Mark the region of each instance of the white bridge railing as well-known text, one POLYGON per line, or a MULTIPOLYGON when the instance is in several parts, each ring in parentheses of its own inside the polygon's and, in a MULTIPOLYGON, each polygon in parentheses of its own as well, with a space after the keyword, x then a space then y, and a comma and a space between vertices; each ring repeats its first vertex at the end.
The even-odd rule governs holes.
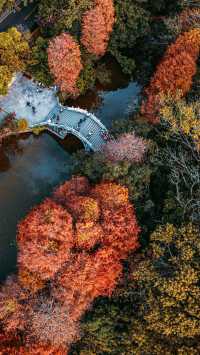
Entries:
POLYGON ((87 150, 99 151, 110 137, 107 129, 102 123, 94 114, 90 113, 86 110, 80 108, 72 107, 65 107, 59 103, 48 113, 46 119, 41 122, 31 125, 30 128, 45 126, 47 130, 53 133, 60 138, 63 139, 69 134, 76 136, 77 138, 81 140, 87 150), (74 123, 74 117, 67 117, 65 114, 69 112, 79 113, 78 114, 74 123), (83 127, 77 127, 80 120, 80 113, 85 118, 82 124, 83 127), (92 132, 87 128, 88 127, 92 128, 92 132), (60 119, 57 122, 57 117, 60 119))

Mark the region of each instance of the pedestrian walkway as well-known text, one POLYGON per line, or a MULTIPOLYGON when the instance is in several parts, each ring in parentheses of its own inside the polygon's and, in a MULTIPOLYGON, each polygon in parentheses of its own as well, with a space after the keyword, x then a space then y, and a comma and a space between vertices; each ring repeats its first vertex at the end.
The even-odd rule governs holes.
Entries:
POLYGON ((103 146, 109 138, 109 134, 106 128, 97 117, 90 113, 85 110, 79 108, 69 107, 65 107, 58 103, 50 112, 47 116, 42 122, 35 124, 31 125, 31 128, 43 126, 48 130, 56 135, 63 140, 68 134, 74 135, 82 141, 86 150, 99 151, 101 150, 103 146))

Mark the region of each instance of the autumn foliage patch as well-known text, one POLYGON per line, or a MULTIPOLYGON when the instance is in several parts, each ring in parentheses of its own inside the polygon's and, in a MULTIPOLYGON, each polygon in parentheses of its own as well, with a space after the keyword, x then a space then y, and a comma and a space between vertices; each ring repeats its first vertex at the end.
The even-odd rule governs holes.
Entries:
POLYGON ((148 148, 147 140, 146 142, 142 137, 137 137, 134 132, 130 133, 125 133, 121 135, 116 139, 107 142, 104 147, 103 151, 107 159, 112 162, 127 161, 131 163, 137 163, 142 162, 144 155, 148 148))
POLYGON ((76 86, 76 82, 83 67, 81 61, 81 56, 79 46, 77 42, 73 38, 70 34, 63 33, 51 40, 48 49, 48 62, 50 70, 55 80, 55 84, 59 87, 61 91, 69 94, 76 95, 78 94, 78 90, 76 86))
POLYGON ((18 236, 17 238, 19 250, 18 259, 18 263, 21 270, 25 270, 31 274, 37 275, 37 278, 41 280, 46 280, 54 276, 57 271, 59 270, 63 263, 69 259, 70 255, 70 249, 73 243, 72 230, 72 219, 69 213, 60 206, 53 202, 52 200, 48 199, 42 204, 30 213, 19 226, 18 236))
POLYGON ((114 14, 115 16, 114 9, 113 0, 95 0, 95 5, 92 9, 87 11, 84 15, 82 21, 82 32, 81 43, 85 46, 89 53, 94 54, 100 56, 104 55, 106 51, 109 39, 114 23, 114 14))
POLYGON ((141 111, 150 123, 157 123, 159 120, 158 114, 161 107, 161 97, 164 96, 170 95, 182 97, 188 92, 191 87, 193 77, 196 72, 196 62, 199 55, 200 47, 200 29, 194 29, 182 34, 178 38, 175 43, 168 48, 153 77, 150 82, 149 86, 146 90, 146 100, 143 102, 141 111))
MULTIPOLYGON (((82 177, 76 177, 57 188, 52 196, 31 211, 19 225, 17 238, 18 246, 18 275, 14 277, 9 277, 1 289, 0 296, 0 323, 4 341, 6 332, 13 339, 20 333, 23 341, 17 349, 18 354, 59 354, 66 354, 71 344, 79 338, 79 321, 86 310, 90 308, 94 299, 100 296, 110 296, 122 274, 122 265, 121 261, 127 258, 129 252, 137 249, 139 245, 138 240, 139 228, 136 220, 134 208, 129 202, 127 189, 115 183, 104 182, 94 187, 90 186, 88 180, 82 177)), ((16 354, 10 343, 3 341, 0 350, 7 351, 11 354, 16 354)))

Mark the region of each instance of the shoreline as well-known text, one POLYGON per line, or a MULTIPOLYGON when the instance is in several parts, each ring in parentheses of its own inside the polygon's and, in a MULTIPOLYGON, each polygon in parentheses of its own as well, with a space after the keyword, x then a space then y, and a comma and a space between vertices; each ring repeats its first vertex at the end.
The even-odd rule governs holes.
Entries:
POLYGON ((26 134, 27 133, 33 133, 33 130, 29 128, 29 129, 17 132, 12 132, 3 134, 2 137, 0 134, 0 146, 2 145, 3 141, 7 138, 11 137, 12 136, 17 136, 24 133, 26 134))

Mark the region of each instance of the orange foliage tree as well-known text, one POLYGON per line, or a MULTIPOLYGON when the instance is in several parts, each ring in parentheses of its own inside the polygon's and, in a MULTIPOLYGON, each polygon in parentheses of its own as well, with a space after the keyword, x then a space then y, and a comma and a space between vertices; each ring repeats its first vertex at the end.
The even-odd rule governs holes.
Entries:
POLYGON ((196 62, 199 55, 200 47, 200 29, 194 29, 190 31, 182 34, 178 38, 175 43, 168 48, 151 81, 149 86, 146 90, 146 99, 142 105, 141 111, 150 123, 157 123, 159 120, 158 114, 162 104, 162 97, 169 95, 180 97, 184 96, 189 90, 192 84, 192 79, 196 71, 196 62))
POLYGON ((71 320, 78 321, 86 310, 88 309, 95 298, 99 296, 109 296, 112 292, 122 272, 122 268, 121 263, 117 260, 113 249, 107 248, 98 251, 98 252, 91 256, 85 253, 81 253, 74 257, 71 261, 62 271, 62 272, 55 281, 53 285, 53 294, 56 300, 69 307, 69 315, 71 320))
POLYGON ((83 313, 90 305, 95 298, 101 295, 110 296, 122 272, 121 260, 126 258, 130 250, 134 250, 139 246, 138 241, 139 228, 136 219, 134 209, 128 199, 128 189, 114 183, 104 182, 88 190, 88 185, 82 181, 82 185, 88 192, 81 194, 77 194, 73 179, 73 189, 69 188, 69 182, 57 189, 53 196, 57 203, 61 203, 72 213, 75 228, 74 239, 77 247, 86 250, 75 254, 58 275, 53 282, 53 296, 60 302, 68 305, 69 309, 70 319, 79 320, 83 313), (87 251, 96 245, 100 245, 96 252, 88 253, 87 251), (67 195, 67 199, 62 197, 67 195))
POLYGON ((81 43, 85 46, 89 53, 94 54, 100 56, 104 55, 106 51, 109 39, 114 23, 114 19, 115 13, 114 9, 113 0, 95 0, 95 7, 85 13, 82 20, 82 30, 81 43))
POLYGON ((66 349, 64 348, 59 347, 59 348, 51 346, 40 346, 34 345, 32 346, 22 346, 18 347, 14 346, 13 347, 9 346, 3 346, 1 351, 0 349, 0 355, 7 355, 5 354, 14 355, 66 355, 66 349))
MULTIPOLYGON (((33 209, 19 225, 17 240, 19 248, 18 259, 18 277, 9 279, 2 288, 0 295, 0 324, 4 333, 7 331, 16 336, 19 330, 23 336, 23 345, 28 346, 19 348, 18 354, 62 354, 67 353, 71 343, 77 340, 79 336, 79 321, 83 314, 91 305, 94 299, 99 296, 110 296, 122 274, 122 266, 121 261, 127 258, 129 252, 137 249, 139 245, 138 240, 139 228, 136 220, 134 208, 129 201, 127 188, 114 183, 103 182, 94 187, 90 186, 88 180, 82 177, 76 177, 57 188, 54 192, 52 198, 47 199, 37 207, 33 209)), ((12 347, 9 353, 12 354, 12 347)))
POLYGON ((31 275, 35 275, 38 280, 47 280, 53 277, 54 275, 70 257, 70 250, 73 244, 72 225, 72 218, 68 212, 61 206, 49 199, 47 199, 39 206, 31 211, 21 224, 19 223, 17 239, 19 251, 18 254, 18 265, 23 276, 21 280, 24 286, 28 286, 27 283, 30 279, 31 275))
POLYGON ((80 49, 78 44, 71 35, 66 33, 63 33, 56 37, 51 40, 47 51, 48 53, 48 64, 51 72, 55 80, 55 84, 59 87, 61 91, 76 96, 78 93, 78 89, 76 86, 76 82, 83 67, 81 62, 81 58, 80 49))

